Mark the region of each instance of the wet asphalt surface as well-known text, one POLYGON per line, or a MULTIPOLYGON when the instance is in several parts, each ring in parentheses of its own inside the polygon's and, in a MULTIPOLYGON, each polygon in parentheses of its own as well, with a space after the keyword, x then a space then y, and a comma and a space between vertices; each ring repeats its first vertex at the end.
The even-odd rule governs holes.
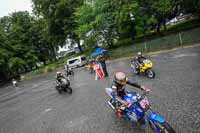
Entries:
MULTIPOLYGON (((176 131, 182 133, 200 133, 200 46, 192 48, 180 49, 175 51, 152 55, 150 57, 154 63, 154 69, 156 73, 156 79, 148 79, 147 77, 140 75, 138 76, 134 75, 130 65, 130 60, 115 61, 108 64, 108 70, 111 77, 96 81, 94 79, 94 75, 90 74, 85 68, 79 68, 75 70, 75 76, 71 78, 73 93, 72 95, 66 94, 58 94, 54 88, 55 84, 53 79, 55 75, 55 72, 49 74, 29 81, 25 81, 20 83, 19 87, 8 86, 0 89, 0 133, 140 133, 149 132, 148 128, 142 127, 138 125, 116 117, 106 103, 108 98, 103 88, 111 86, 113 73, 119 71, 123 71, 128 75, 129 79, 134 80, 141 84, 152 88, 152 92, 149 96, 153 109, 163 115, 176 131)), ((132 88, 127 86, 128 90, 132 88)))

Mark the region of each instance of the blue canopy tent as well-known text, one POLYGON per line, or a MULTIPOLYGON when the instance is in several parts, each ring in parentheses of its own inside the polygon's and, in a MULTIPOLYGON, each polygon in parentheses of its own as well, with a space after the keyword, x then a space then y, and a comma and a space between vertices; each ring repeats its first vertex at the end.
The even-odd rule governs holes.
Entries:
POLYGON ((103 49, 101 48, 97 48, 96 51, 91 54, 92 57, 94 57, 98 55, 108 53, 108 50, 103 49))

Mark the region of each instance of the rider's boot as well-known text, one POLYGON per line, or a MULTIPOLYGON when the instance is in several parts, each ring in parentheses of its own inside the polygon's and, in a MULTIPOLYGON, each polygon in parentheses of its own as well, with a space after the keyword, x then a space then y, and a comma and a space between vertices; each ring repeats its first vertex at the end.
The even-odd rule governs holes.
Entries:
POLYGON ((116 114, 120 119, 123 115, 123 111, 121 109, 117 109, 116 114))
POLYGON ((146 124, 146 120, 144 116, 138 120, 138 123, 142 125, 145 125, 146 124))

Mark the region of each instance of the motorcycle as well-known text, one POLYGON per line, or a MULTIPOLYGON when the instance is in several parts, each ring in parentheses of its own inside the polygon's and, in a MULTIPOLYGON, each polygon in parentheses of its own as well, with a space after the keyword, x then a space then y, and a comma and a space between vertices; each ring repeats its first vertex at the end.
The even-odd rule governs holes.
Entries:
POLYGON ((74 72, 73 69, 69 68, 68 69, 67 71, 65 68, 65 74, 67 78, 69 75, 71 76, 74 76, 74 72))
POLYGON ((18 86, 18 84, 17 80, 14 79, 13 78, 12 83, 14 87, 18 86))
POLYGON ((162 116, 157 113, 152 111, 149 101, 146 95, 147 95, 147 92, 143 92, 141 96, 138 94, 134 92, 128 91, 127 92, 122 99, 127 102, 126 103, 125 106, 120 106, 123 105, 119 100, 115 99, 113 94, 116 93, 110 88, 105 88, 106 92, 111 99, 107 102, 108 104, 117 115, 125 118, 130 121, 138 123, 141 125, 145 125, 149 124, 150 128, 156 133, 175 133, 174 129, 170 126, 163 116, 162 116))
POLYGON ((70 94, 72 94, 72 88, 71 88, 69 80, 68 80, 64 78, 62 78, 60 82, 60 84, 57 80, 56 83, 56 87, 55 87, 58 92, 59 93, 66 92, 70 94))
POLYGON ((146 59, 144 60, 143 61, 143 65, 139 66, 139 68, 136 67, 137 64, 136 64, 134 60, 132 61, 131 62, 131 66, 134 70, 135 75, 136 74, 145 73, 143 74, 147 75, 148 78, 154 78, 155 77, 155 73, 152 68, 153 66, 153 64, 151 60, 147 59, 146 59))
POLYGON ((91 74, 95 72, 95 64, 90 64, 88 70, 89 68, 89 71, 91 74))
POLYGON ((95 64, 96 64, 94 60, 89 60, 89 62, 86 66, 86 67, 90 74, 94 73, 95 71, 95 64))

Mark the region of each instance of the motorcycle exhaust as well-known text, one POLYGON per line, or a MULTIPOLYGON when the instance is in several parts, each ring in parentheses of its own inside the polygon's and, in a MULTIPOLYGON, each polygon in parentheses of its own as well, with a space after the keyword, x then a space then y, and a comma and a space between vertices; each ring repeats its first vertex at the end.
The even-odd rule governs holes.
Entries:
POLYGON ((116 111, 114 106, 110 103, 110 101, 107 102, 108 104, 111 108, 112 109, 114 110, 112 111, 116 111))

